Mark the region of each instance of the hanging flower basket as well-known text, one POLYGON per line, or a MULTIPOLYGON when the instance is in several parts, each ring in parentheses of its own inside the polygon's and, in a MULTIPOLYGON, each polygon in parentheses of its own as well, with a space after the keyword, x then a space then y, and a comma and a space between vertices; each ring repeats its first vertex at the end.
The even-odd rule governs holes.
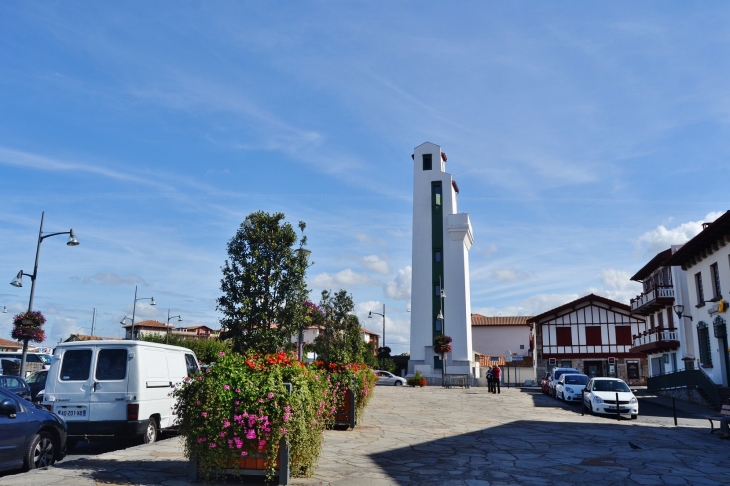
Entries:
POLYGON ((452 347, 450 343, 452 342, 452 338, 448 336, 444 335, 438 335, 434 340, 434 352, 441 355, 448 353, 452 351, 452 347))
POLYGON ((11 334, 11 338, 21 341, 41 342, 45 340, 45 333, 42 327, 46 320, 41 311, 32 311, 19 314, 13 317, 13 322, 14 326, 11 334))

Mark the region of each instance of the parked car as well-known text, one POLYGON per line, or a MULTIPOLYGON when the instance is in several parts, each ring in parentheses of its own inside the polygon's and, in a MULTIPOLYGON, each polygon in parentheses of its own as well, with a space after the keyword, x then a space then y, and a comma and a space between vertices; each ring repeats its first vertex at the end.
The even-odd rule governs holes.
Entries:
POLYGON ((379 370, 374 371, 378 379, 375 385, 386 385, 403 386, 407 383, 405 378, 398 377, 387 371, 379 370))
POLYGON ((619 408, 619 412, 623 415, 630 415, 632 419, 637 419, 639 411, 638 401, 634 394, 627 384, 622 379, 614 378, 597 377, 591 379, 586 386, 583 399, 586 407, 592 414, 600 413, 611 414, 616 414, 616 396, 618 392, 619 408))
POLYGON ((39 392, 42 392, 44 390, 48 372, 47 370, 41 370, 29 375, 26 381, 30 388, 31 396, 31 401, 35 402, 37 401, 41 401, 43 394, 41 393, 39 398, 39 392))
POLYGON ((0 387, 4 388, 8 390, 22 398, 29 400, 31 399, 31 391, 29 386, 26 381, 21 378, 17 376, 4 375, 0 375, 0 387))
MULTIPOLYGON (((26 363, 39 363, 43 365, 43 369, 49 369, 51 364, 52 358, 49 354, 35 353, 27 353, 26 358, 26 363)), ((9 358, 22 359, 22 352, 4 352, 0 354, 0 359, 5 358, 9 358)))
POLYGON ((551 374, 552 378, 549 385, 549 393, 548 393, 551 397, 556 398, 555 391, 555 386, 560 378, 562 374, 568 373, 575 374, 581 374, 581 372, 574 368, 554 368, 551 374))
POLYGON ((563 373, 555 386, 556 394, 556 398, 569 402, 581 400, 582 392, 590 378, 584 374, 577 374, 563 373))
POLYGON ((540 386, 542 391, 545 395, 549 393, 549 383, 552 378, 550 374, 551 373, 546 373, 542 378, 540 382, 540 386))
POLYGON ((181 347, 142 341, 90 341, 61 343, 55 349, 53 362, 47 376, 42 404, 68 421, 69 449, 81 438, 110 437, 142 437, 145 444, 156 442, 160 431, 172 427, 177 417, 173 414, 176 399, 171 396, 172 389, 188 376, 199 372, 198 361, 193 351, 181 347))
POLYGON ((67 427, 66 422, 55 414, 24 400, 8 390, 0 387, 0 470, 31 469, 46 467, 63 458, 67 439, 67 427))

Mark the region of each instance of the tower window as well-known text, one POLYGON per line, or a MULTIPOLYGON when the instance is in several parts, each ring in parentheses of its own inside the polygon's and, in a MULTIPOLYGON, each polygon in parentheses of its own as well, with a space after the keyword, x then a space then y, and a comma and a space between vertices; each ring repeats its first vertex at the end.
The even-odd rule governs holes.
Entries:
POLYGON ((432 154, 424 154, 422 155, 423 165, 423 170, 432 170, 432 154))
POLYGON ((435 321, 435 330, 439 333, 441 333, 442 329, 442 327, 441 320, 437 319, 435 321))
POLYGON ((433 185, 433 190, 435 198, 435 203, 437 206, 441 205, 441 186, 439 185, 433 185))
POLYGON ((441 293, 440 289, 440 285, 434 285, 435 293, 434 295, 440 297, 441 293))
POLYGON ((438 263, 442 262, 441 261, 442 255, 441 257, 441 252, 440 250, 436 250, 434 253, 434 261, 438 263))

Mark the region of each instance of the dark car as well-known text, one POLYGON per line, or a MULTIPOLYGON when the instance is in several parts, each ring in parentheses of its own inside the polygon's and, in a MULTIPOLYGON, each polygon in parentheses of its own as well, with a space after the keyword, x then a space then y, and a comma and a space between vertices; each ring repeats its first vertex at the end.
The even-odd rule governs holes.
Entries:
POLYGON ((46 410, 39 406, 19 397, 8 390, 0 388, 0 470, 23 469, 33 469, 50 466, 56 461, 61 460, 65 453, 67 433, 67 426, 65 421, 55 414, 46 410))
POLYGON ((549 388, 550 382, 552 378, 550 374, 551 373, 546 373, 541 380, 540 385, 541 389, 544 394, 548 394, 549 392, 549 388))
POLYGON ((48 373, 47 369, 35 372, 27 377, 26 381, 30 388, 31 397, 31 401, 35 402, 38 401, 42 401, 43 393, 39 398, 38 396, 39 392, 45 389, 46 379, 48 373))
POLYGON ((18 376, 4 375, 0 375, 0 387, 4 388, 14 393, 22 398, 29 400, 31 399, 31 389, 26 381, 18 376))

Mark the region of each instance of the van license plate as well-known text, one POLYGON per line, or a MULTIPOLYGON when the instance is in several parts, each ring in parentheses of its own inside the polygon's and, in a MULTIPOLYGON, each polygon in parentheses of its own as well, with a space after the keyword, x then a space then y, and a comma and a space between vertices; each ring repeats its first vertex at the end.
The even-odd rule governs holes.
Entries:
POLYGON ((63 408, 65 409, 60 409, 55 412, 59 415, 67 419, 82 419, 87 418, 87 408, 63 408))

